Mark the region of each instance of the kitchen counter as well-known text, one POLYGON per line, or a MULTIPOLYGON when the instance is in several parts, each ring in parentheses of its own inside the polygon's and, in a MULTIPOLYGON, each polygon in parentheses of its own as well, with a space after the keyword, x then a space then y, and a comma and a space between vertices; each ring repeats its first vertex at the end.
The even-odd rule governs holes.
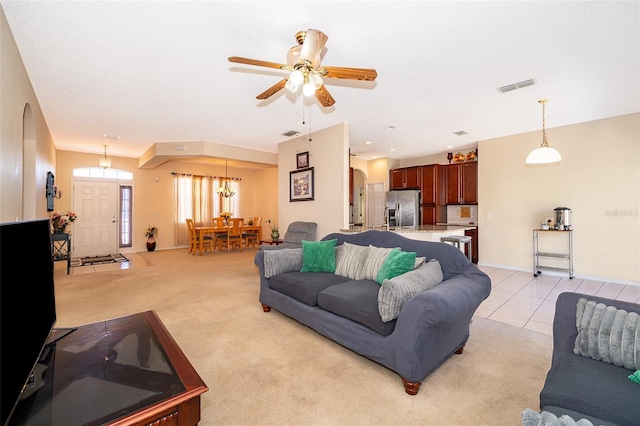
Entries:
MULTIPOLYGON (((438 224, 434 225, 421 225, 414 227, 402 227, 390 228, 388 231, 398 233, 407 238, 423 241, 433 241, 440 242, 442 237, 454 235, 463 236, 465 230, 475 229, 478 227, 474 225, 459 225, 438 224)), ((340 233, 350 233, 363 232, 374 229, 383 231, 387 230, 386 226, 382 227, 371 228, 362 226, 350 226, 346 229, 340 229, 340 233)))

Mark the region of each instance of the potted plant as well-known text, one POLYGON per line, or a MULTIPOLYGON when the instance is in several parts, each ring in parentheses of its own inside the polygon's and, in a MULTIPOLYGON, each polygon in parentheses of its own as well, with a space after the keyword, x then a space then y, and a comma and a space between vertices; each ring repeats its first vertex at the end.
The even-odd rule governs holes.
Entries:
POLYGON ((156 239, 155 239, 158 233, 158 228, 154 226, 154 227, 149 226, 145 232, 145 237, 147 237, 146 246, 147 246, 147 250, 151 252, 155 250, 156 244, 156 239))
POLYGON ((58 234, 67 232, 67 227, 76 220, 77 216, 74 212, 68 211, 64 213, 57 212, 51 213, 50 218, 52 228, 54 233, 58 234))
POLYGON ((221 214, 220 212, 220 217, 224 218, 225 222, 228 226, 229 223, 229 220, 232 216, 233 214, 230 212, 222 212, 221 214))

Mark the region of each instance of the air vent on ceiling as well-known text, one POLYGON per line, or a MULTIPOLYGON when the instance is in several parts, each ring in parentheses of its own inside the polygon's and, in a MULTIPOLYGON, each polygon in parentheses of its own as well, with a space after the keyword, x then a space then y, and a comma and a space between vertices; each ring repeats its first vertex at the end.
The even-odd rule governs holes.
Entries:
POLYGON ((530 86, 535 84, 534 80, 533 79, 530 79, 516 83, 511 84, 497 88, 502 93, 508 92, 513 90, 530 86))
POLYGON ((289 137, 294 136, 299 134, 299 132, 292 130, 289 131, 285 133, 283 133, 283 135, 289 137))

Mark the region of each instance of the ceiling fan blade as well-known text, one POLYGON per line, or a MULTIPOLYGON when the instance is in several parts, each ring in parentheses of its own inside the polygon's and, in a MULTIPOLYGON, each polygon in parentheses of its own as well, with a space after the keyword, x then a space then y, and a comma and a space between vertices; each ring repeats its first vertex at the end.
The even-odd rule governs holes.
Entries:
POLYGON ((328 36, 318 30, 312 29, 307 30, 300 54, 300 59, 304 59, 309 60, 315 69, 320 65, 320 55, 324 46, 328 39, 328 36))
POLYGON ((275 94, 283 88, 284 88, 287 82, 287 79, 283 79, 268 89, 257 96, 256 99, 264 100, 275 94))
POLYGON ((240 57, 233 56, 228 58, 230 62, 246 64, 279 69, 285 69, 288 67, 285 65, 272 62, 258 60, 240 57))
POLYGON ((334 105, 335 101, 324 85, 322 86, 316 90, 315 95, 316 97, 324 107, 328 107, 334 105))
POLYGON ((347 79, 354 80, 358 80, 373 81, 377 77, 377 73, 375 69, 361 68, 335 67, 329 66, 325 66, 321 67, 328 73, 324 77, 331 78, 347 79))

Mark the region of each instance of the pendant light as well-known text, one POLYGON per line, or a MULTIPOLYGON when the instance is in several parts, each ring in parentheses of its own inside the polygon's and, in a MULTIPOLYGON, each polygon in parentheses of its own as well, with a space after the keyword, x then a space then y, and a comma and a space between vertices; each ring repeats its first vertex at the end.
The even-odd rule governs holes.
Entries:
POLYGON ((559 152, 553 148, 550 147, 546 139, 545 122, 545 105, 548 100, 546 99, 542 99, 537 102, 542 103, 542 137, 543 139, 541 145, 537 148, 530 152, 526 159, 526 164, 534 165, 545 164, 558 164, 561 160, 561 156, 559 152))
POLYGON ((104 147, 104 158, 99 158, 99 166, 105 169, 110 168, 111 168, 111 159, 107 158, 107 154, 106 149, 108 145, 105 144, 104 147))
POLYGON ((230 179, 228 176, 228 169, 227 160, 225 160, 225 176, 222 183, 220 187, 217 188, 217 193, 221 196, 225 198, 229 198, 235 194, 235 191, 231 189, 230 184, 229 186, 230 179))

